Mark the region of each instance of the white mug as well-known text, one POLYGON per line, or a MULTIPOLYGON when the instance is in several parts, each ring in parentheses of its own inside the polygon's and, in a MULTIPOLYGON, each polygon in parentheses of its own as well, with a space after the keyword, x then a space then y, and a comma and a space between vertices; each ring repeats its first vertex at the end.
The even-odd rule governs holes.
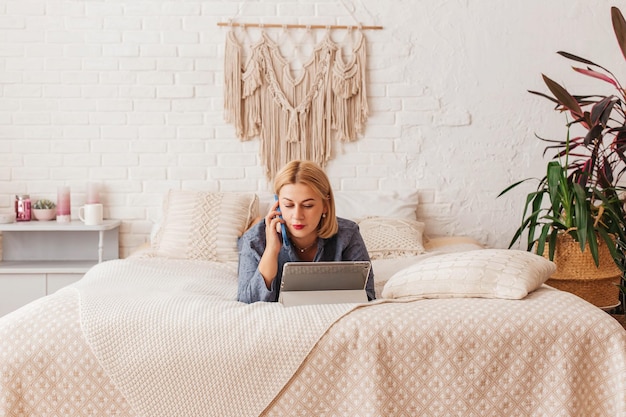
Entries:
POLYGON ((79 213, 78 213, 80 220, 84 222, 85 225, 99 225, 103 223, 103 205, 99 203, 94 204, 87 204, 79 208, 79 213))

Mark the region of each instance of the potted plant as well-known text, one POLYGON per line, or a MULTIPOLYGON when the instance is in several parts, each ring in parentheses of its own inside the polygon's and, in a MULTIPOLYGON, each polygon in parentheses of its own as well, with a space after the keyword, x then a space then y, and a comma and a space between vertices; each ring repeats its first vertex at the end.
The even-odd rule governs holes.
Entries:
MULTIPOLYGON (((511 241, 510 248, 527 232, 527 250, 536 250, 538 254, 543 254, 547 244, 549 258, 553 259, 562 240, 567 239, 573 240, 582 253, 588 251, 596 267, 601 267, 602 249, 607 250, 613 263, 612 267, 621 275, 624 270, 624 253, 626 249, 625 218, 624 205, 620 198, 624 190, 619 181, 626 170, 626 99, 625 92, 617 78, 605 68, 591 61, 560 50, 559 55, 587 66, 573 68, 575 72, 606 82, 616 90, 611 95, 599 94, 575 95, 569 93, 563 86, 543 74, 543 80, 552 95, 534 91, 529 92, 543 97, 555 103, 555 110, 569 114, 566 139, 541 139, 547 143, 544 153, 555 152, 548 165, 546 174, 539 182, 537 190, 527 195, 522 222, 511 241), (572 130, 583 131, 581 135, 569 137, 572 130)), ((622 54, 626 59, 626 22, 619 8, 611 7, 613 28, 622 54)), ((504 190, 501 195, 529 179, 515 183, 504 190)))
POLYGON ((43 221, 48 221, 54 219, 56 216, 56 204, 50 200, 46 199, 40 199, 35 202, 32 206, 32 210, 33 216, 36 220, 43 221))

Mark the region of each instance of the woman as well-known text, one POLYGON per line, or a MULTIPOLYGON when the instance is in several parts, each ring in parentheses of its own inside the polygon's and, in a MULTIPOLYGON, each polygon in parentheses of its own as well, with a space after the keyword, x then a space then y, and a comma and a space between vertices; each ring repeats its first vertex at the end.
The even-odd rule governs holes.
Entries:
MULTIPOLYGON (((277 301, 282 277, 283 263, 298 261, 354 261, 369 260, 369 255, 356 223, 346 219, 336 217, 333 193, 328 178, 321 168, 313 162, 296 160, 289 163, 277 174, 274 183, 274 189, 278 199, 271 207, 264 220, 256 224, 242 236, 240 246, 238 300, 247 303, 259 301, 277 301), (285 225, 289 245, 284 245, 281 230, 281 224, 285 225)), ((370 300, 375 298, 373 273, 371 269, 365 289, 370 300)))

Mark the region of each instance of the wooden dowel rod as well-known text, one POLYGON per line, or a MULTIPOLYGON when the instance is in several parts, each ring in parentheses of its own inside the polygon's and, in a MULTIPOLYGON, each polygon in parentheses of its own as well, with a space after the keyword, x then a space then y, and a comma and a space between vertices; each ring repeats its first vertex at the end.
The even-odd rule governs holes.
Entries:
POLYGON ((374 26, 342 25, 321 25, 317 24, 313 25, 295 24, 255 23, 238 23, 218 22, 217 25, 220 26, 249 27, 276 28, 286 28, 293 29, 291 28, 318 29, 352 29, 375 30, 381 30, 384 28, 381 26, 374 26))

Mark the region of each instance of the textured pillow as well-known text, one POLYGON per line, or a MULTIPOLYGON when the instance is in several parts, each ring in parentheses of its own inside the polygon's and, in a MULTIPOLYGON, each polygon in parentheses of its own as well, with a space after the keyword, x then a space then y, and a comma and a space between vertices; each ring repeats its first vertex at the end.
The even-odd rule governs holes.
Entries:
POLYGON ((418 255, 424 253, 423 239, 424 223, 413 220, 383 217, 370 217, 358 222, 359 228, 371 259, 385 259, 398 258, 418 255))
POLYGON ((152 241, 152 248, 157 256, 181 259, 191 259, 224 262, 238 261, 237 240, 244 232, 248 224, 258 211, 258 199, 255 193, 228 193, 170 190, 164 200, 162 222, 152 241))
POLYGON ((399 271, 421 260, 426 257, 434 256, 428 253, 418 255, 398 258, 380 259, 372 259, 372 268, 375 278, 375 291, 378 298, 383 293, 384 286, 393 275, 399 271))
POLYGON ((400 271, 390 278, 382 292, 383 298, 404 298, 409 297, 432 298, 472 297, 516 299, 521 299, 542 285, 556 269, 555 264, 541 256, 525 251, 498 249, 483 249, 432 256, 400 271))
POLYGON ((334 193, 336 213, 337 216, 357 221, 369 217, 383 217, 407 219, 412 220, 416 220, 416 211, 418 204, 418 192, 414 189, 403 191, 399 190, 395 191, 365 191, 361 192, 353 191, 338 191, 334 193))

